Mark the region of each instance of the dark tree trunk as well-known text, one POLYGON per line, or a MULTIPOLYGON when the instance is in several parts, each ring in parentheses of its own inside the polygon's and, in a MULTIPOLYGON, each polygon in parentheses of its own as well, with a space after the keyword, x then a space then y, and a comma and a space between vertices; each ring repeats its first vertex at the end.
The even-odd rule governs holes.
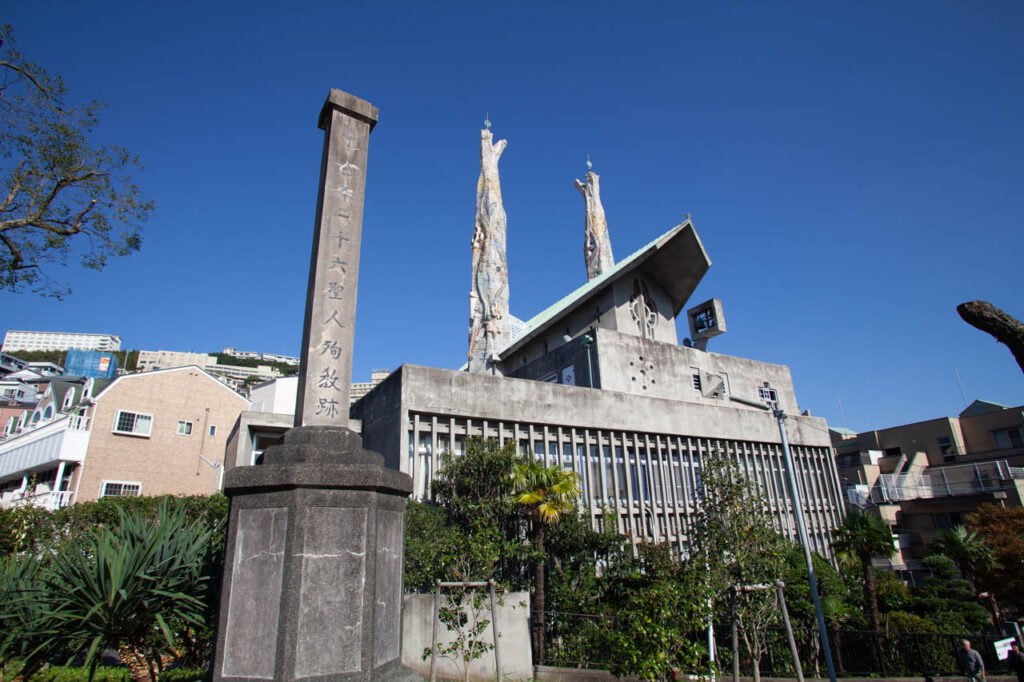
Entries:
POLYGON ((865 603, 868 610, 869 620, 869 624, 874 632, 878 633, 880 629, 877 598, 877 593, 874 572, 870 556, 866 557, 861 556, 863 572, 863 577, 864 587, 863 587, 865 603))
POLYGON ((957 311, 963 320, 976 328, 989 334, 1009 348, 1020 368, 1024 373, 1024 323, 992 305, 988 302, 979 300, 962 303, 957 307, 957 311))
POLYGON ((545 591, 544 530, 544 523, 537 521, 538 527, 536 548, 538 557, 534 560, 534 591, 532 603, 533 609, 532 617, 533 631, 532 635, 533 643, 534 665, 542 665, 544 661, 544 627, 545 591))

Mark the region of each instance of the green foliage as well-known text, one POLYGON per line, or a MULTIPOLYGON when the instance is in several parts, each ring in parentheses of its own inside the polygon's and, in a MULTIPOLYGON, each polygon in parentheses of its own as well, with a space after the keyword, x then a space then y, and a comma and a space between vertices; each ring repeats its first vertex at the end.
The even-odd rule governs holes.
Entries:
POLYGON ((216 585, 221 573, 227 505, 225 497, 163 498, 108 498, 51 512, 26 507, 0 512, 0 541, 7 555, 0 560, 0 659, 20 658, 27 673, 38 669, 57 652, 91 651, 91 663, 100 649, 121 644, 149 659, 172 649, 178 662, 199 667, 209 656, 212 643, 216 585))
POLYGON ((912 596, 907 585, 901 578, 891 571, 880 569, 874 569, 877 595, 880 613, 887 613, 907 610, 911 602, 912 596))
POLYGON ((470 528, 449 524, 443 509, 433 504, 410 501, 406 513, 406 540, 404 574, 404 582, 406 590, 428 593, 434 591, 436 579, 447 582, 458 581, 480 581, 494 578, 499 561, 502 542, 492 525, 484 524, 470 528))
POLYGON ((940 555, 932 555, 924 559, 922 563, 932 574, 925 579, 923 587, 914 591, 914 597, 912 601, 912 611, 934 622, 942 632, 955 633, 966 633, 977 632, 986 625, 989 619, 988 613, 975 600, 969 583, 959 576, 955 563, 947 557, 940 555))
POLYGON ((95 527, 116 525, 119 521, 121 510, 132 510, 151 520, 156 519, 160 507, 165 503, 181 509, 188 520, 197 522, 213 531, 211 545, 223 554, 223 527, 227 516, 228 502, 225 496, 220 494, 212 496, 151 496, 102 498, 94 502, 84 502, 50 511, 35 507, 24 507, 0 509, 0 556, 24 553, 39 557, 45 557, 59 550, 60 545, 68 539, 89 531, 95 527))
POLYGON ((25 59, 15 48, 10 25, 0 26, 0 108, 5 122, 0 131, 0 251, 0 289, 18 292, 28 290, 59 298, 71 290, 53 283, 41 270, 46 263, 64 264, 74 245, 82 267, 101 270, 110 256, 125 256, 141 248, 140 224, 152 213, 153 203, 142 198, 139 188, 133 184, 128 171, 140 165, 137 158, 121 147, 94 145, 90 140, 104 104, 95 101, 81 106, 68 106, 65 101, 66 90, 60 76, 51 76, 41 66, 25 59))
MULTIPOLYGON (((786 584, 787 605, 794 627, 811 630, 817 627, 816 618, 803 549, 797 545, 790 545, 786 551, 783 579, 786 584)), ((832 613, 826 613, 826 619, 833 628, 845 624, 851 616, 850 599, 850 591, 842 576, 828 560, 816 554, 812 554, 812 561, 823 609, 832 613), (829 609, 824 608, 826 601, 830 604, 829 609)))
POLYGON ((845 518, 842 525, 833 532, 832 548, 838 554, 856 558, 861 565, 863 592, 863 603, 869 626, 875 631, 879 630, 879 611, 874 568, 872 564, 872 557, 876 555, 890 557, 895 551, 891 531, 879 516, 862 512, 858 510, 852 510, 845 518))
POLYGON ((903 611, 894 611, 887 614, 885 620, 887 629, 891 631, 921 633, 934 633, 939 632, 938 626, 932 621, 927 618, 911 613, 903 611))
POLYGON ((929 547, 930 553, 942 555, 952 560, 959 570, 961 575, 970 585, 973 592, 976 573, 989 571, 995 567, 995 561, 992 548, 985 544, 978 532, 968 530, 964 525, 958 525, 951 529, 945 529, 941 531, 938 538, 929 547))
POLYGON ((705 648, 691 633, 704 625, 708 616, 707 601, 709 590, 704 567, 697 562, 681 563, 671 555, 668 545, 642 544, 638 546, 638 561, 619 564, 612 568, 606 609, 614 616, 613 626, 607 629, 604 639, 609 656, 609 671, 618 676, 633 674, 645 680, 672 680, 677 671, 693 671, 700 667, 705 648), (634 570, 627 572, 622 569, 630 567, 634 570))
POLYGON ((564 515, 560 522, 549 529, 546 539, 548 560, 547 603, 549 611, 567 613, 596 615, 602 613, 607 601, 610 582, 607 577, 614 574, 624 566, 632 566, 632 551, 628 538, 616 531, 614 513, 606 512, 603 517, 600 531, 593 529, 588 518, 577 514, 564 515))
MULTIPOLYGON (((489 575, 458 578, 462 580, 487 579, 491 577, 508 589, 524 589, 530 584, 524 568, 531 555, 531 548, 525 544, 523 534, 523 509, 516 504, 512 496, 513 471, 518 460, 513 441, 501 447, 495 439, 468 438, 465 445, 465 455, 457 456, 446 452, 441 455, 441 466, 431 485, 432 494, 445 515, 447 525, 457 528, 467 535, 470 543, 478 542, 490 545, 486 553, 497 553, 497 564, 489 570, 489 575)), ((444 580, 445 571, 438 565, 436 577, 444 580)))

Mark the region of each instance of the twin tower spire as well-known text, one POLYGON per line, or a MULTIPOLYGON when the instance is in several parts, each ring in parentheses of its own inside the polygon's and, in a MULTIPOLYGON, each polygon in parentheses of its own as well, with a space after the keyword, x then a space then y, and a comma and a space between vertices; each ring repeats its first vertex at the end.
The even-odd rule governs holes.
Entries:
MULTIPOLYGON (((470 311, 469 344, 467 370, 472 373, 496 373, 496 354, 511 342, 507 258, 506 251, 507 217, 503 206, 497 162, 508 143, 505 139, 494 143, 489 121, 485 120, 485 128, 481 130, 480 171, 477 188, 475 226, 472 241, 472 284, 469 297, 470 311)), ((588 157, 585 181, 575 180, 574 185, 586 202, 586 224, 584 242, 584 255, 588 281, 611 269, 614 263, 604 210, 600 199, 599 176, 594 172, 588 157)))

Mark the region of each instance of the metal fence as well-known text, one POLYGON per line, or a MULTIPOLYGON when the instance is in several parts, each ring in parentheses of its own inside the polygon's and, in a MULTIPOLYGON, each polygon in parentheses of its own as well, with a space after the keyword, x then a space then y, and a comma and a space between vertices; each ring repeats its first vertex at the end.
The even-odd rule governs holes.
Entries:
MULTIPOLYGON (((994 643, 1005 636, 990 634, 967 635, 947 633, 874 632, 862 630, 835 630, 830 632, 830 647, 838 676, 878 676, 885 677, 959 675, 961 641, 966 638, 982 656, 988 671, 995 673, 1006 669, 1006 663, 997 658, 994 643)), ((613 617, 580 614, 548 612, 545 617, 545 665, 599 669, 606 668, 610 658, 607 643, 607 633, 627 624, 613 617)), ((767 644, 765 653, 760 662, 761 675, 767 677, 796 677, 784 628, 769 628, 765 631, 767 644)), ((803 670, 808 674, 825 675, 825 666, 816 629, 794 629, 803 670)), ((732 657, 728 625, 717 625, 715 629, 717 648, 716 652, 720 668, 729 669, 732 657)), ((741 672, 750 675, 752 662, 741 642, 741 672)), ((706 643, 706 632, 695 632, 690 635, 697 642, 706 643)))

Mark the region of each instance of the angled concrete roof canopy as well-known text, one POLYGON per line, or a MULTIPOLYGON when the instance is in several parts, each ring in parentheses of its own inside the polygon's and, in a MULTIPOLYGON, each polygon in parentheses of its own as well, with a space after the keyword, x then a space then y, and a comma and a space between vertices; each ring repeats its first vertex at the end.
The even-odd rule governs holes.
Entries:
POLYGON ((606 286, 636 270, 641 270, 668 294, 672 302, 673 318, 679 314, 711 265, 710 260, 691 221, 688 217, 684 222, 671 229, 619 262, 615 267, 578 288, 528 321, 524 333, 501 351, 500 357, 504 358, 542 333, 554 323, 584 304, 606 286))

